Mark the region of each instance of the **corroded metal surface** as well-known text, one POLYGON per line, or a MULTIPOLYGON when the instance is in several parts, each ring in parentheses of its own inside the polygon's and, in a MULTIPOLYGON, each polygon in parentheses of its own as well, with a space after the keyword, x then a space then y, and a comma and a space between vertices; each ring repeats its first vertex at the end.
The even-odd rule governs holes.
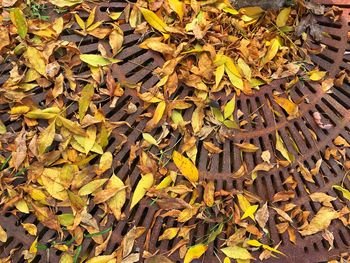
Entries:
MULTIPOLYGON (((250 171, 262 161, 260 156, 262 151, 267 150, 274 152, 275 133, 277 129, 290 152, 297 156, 297 160, 309 168, 314 167, 317 160, 323 157, 326 148, 334 146, 332 140, 340 135, 350 142, 350 83, 345 82, 342 87, 335 87, 333 93, 325 95, 317 84, 300 83, 290 94, 294 102, 306 96, 309 102, 300 104, 300 118, 289 120, 283 110, 273 101, 273 91, 282 91, 283 79, 264 87, 252 96, 241 95, 237 102, 237 110, 241 110, 246 117, 257 112, 258 117, 245 126, 245 131, 232 133, 231 139, 227 139, 223 144, 216 144, 224 151, 211 157, 205 148, 199 142, 198 149, 197 165, 203 180, 214 180, 217 189, 243 189, 256 193, 267 201, 271 201, 274 194, 287 188, 283 183, 291 174, 298 183, 294 203, 311 212, 312 217, 321 207, 310 200, 309 193, 322 192, 336 196, 332 186, 341 182, 345 173, 342 167, 333 160, 323 162, 320 174, 315 180, 315 184, 307 183, 296 171, 296 164, 286 168, 276 168, 256 179, 252 185, 243 185, 243 179, 233 180, 231 176, 245 161, 250 171), (244 140, 261 147, 256 153, 243 154, 240 158, 240 150, 233 144, 244 140), (314 121, 311 113, 316 111, 320 112, 325 119, 335 127, 330 130, 321 130, 314 121), (282 115, 274 121, 269 104, 282 115)), ((282 241, 279 249, 288 256, 269 260, 269 262, 319 262, 337 258, 341 253, 349 250, 350 240, 350 230, 342 225, 340 221, 334 221, 329 229, 335 235, 334 249, 328 252, 328 246, 320 234, 304 237, 297 234, 296 245, 290 242, 287 233, 280 235, 275 227, 278 222, 278 215, 270 215, 267 227, 270 233, 270 238, 276 244, 282 241)), ((341 21, 333 23, 326 17, 319 17, 318 22, 332 38, 324 38, 322 42, 326 47, 321 54, 312 56, 312 60, 322 69, 327 70, 333 77, 342 69, 350 70, 350 55, 344 55, 346 51, 350 51, 350 44, 347 35, 350 30, 350 6, 346 0, 316 1, 324 4, 328 7, 336 5, 343 9, 341 21)), ((162 64, 162 59, 153 52, 140 49, 137 44, 140 39, 127 24, 120 25, 125 35, 124 50, 117 56, 124 61, 112 67, 113 76, 120 82, 125 81, 133 83, 143 82, 143 90, 152 87, 158 80, 151 71, 162 64)), ((133 189, 140 176, 136 158, 129 169, 128 162, 130 146, 142 137, 141 132, 146 124, 145 120, 138 121, 137 117, 144 112, 139 106, 137 113, 130 116, 125 113, 127 101, 132 100, 137 106, 141 103, 129 88, 112 110, 106 102, 100 102, 107 117, 114 121, 128 121, 133 128, 124 126, 117 129, 116 133, 126 134, 128 141, 114 158, 117 164, 115 172, 123 181, 129 176, 133 189)), ((110 253, 120 244, 121 238, 133 225, 144 226, 148 229, 151 237, 148 250, 154 252, 158 249, 162 252, 170 250, 179 240, 170 240, 157 241, 164 229, 177 225, 176 221, 167 218, 163 219, 159 217, 152 223, 157 207, 144 200, 127 215, 127 220, 116 222, 112 215, 106 227, 113 226, 113 233, 106 253, 110 253)), ((0 246, 0 257, 7 256, 13 248, 19 249, 12 256, 13 262, 25 262, 20 250, 28 248, 34 239, 18 226, 22 223, 32 223, 38 226, 38 241, 44 245, 58 235, 39 224, 33 215, 9 214, 0 216, 1 224, 9 235, 8 241, 0 246)), ((98 42, 89 37, 82 38, 68 31, 63 39, 78 43, 83 54, 97 50, 98 42)), ((121 2, 100 3, 98 15, 102 19, 107 20, 106 9, 116 12, 122 11, 127 3, 121 2)), ((59 262, 60 252, 55 250, 41 251, 33 262, 59 262)), ((203 262, 212 262, 216 260, 215 253, 223 242, 220 238, 206 251, 203 262)), ((199 224, 191 237, 191 244, 195 244, 197 237, 207 234, 210 224, 199 224)), ((11 66, 8 60, 0 68, 0 83, 4 82, 8 76, 11 66)), ((89 238, 83 242, 82 254, 93 255, 94 243, 89 238)), ((0 118, 15 131, 21 128, 20 123, 10 123, 7 113, 1 113, 0 118)), ((35 101, 45 100, 45 93, 39 90, 32 96, 35 101)), ((114 149, 119 142, 116 134, 110 141, 109 149, 114 149)), ((145 235, 136 242, 136 248, 142 251, 145 239, 145 235)), ((189 89, 181 89, 174 96, 184 97, 189 94, 189 89)), ((91 207, 90 213, 99 219, 100 210, 96 207, 91 207)), ((169 138, 173 145, 179 138, 180 134, 174 134, 169 138)), ((179 255, 176 251, 170 258, 179 262, 179 255)), ((335 209, 340 209, 340 200, 333 202, 335 209)), ((187 111, 184 116, 185 120, 190 120, 191 112, 187 111)), ((123 208, 129 212, 130 199, 123 208)), ((193 225, 197 221, 193 219, 185 224, 193 225)), ((72 106, 68 114, 78 110, 72 106)), ((345 181, 345 186, 350 189, 349 183, 345 181)), ((310 45, 319 46, 318 42, 310 45)), ((345 155, 350 156, 349 149, 345 155)), ((79 74, 90 74, 84 71, 79 74)), ((57 211, 58 215, 65 211, 57 211)))

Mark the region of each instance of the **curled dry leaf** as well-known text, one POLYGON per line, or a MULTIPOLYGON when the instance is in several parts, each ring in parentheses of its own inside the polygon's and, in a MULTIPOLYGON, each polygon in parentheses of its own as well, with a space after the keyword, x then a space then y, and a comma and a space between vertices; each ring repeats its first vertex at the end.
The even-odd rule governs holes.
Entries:
POLYGON ((267 201, 262 207, 258 209, 255 215, 255 219, 258 223, 260 227, 264 229, 269 218, 269 214, 268 210, 267 201))
POLYGON ((299 232, 302 236, 305 236, 312 235, 323 230, 327 229, 333 220, 338 218, 339 217, 339 213, 332 208, 334 207, 321 207, 321 208, 317 213, 312 219, 309 224, 302 228, 299 232))
POLYGON ((313 115, 314 120, 318 126, 322 129, 328 130, 329 129, 333 128, 333 125, 331 124, 325 124, 322 122, 322 118, 320 113, 318 112, 314 112, 313 115))
POLYGON ((255 152, 260 149, 259 148, 259 147, 256 146, 252 144, 248 143, 235 143, 235 145, 243 151, 246 152, 255 152))
POLYGON ((0 226, 0 240, 3 244, 4 243, 7 241, 7 234, 1 225, 0 226))

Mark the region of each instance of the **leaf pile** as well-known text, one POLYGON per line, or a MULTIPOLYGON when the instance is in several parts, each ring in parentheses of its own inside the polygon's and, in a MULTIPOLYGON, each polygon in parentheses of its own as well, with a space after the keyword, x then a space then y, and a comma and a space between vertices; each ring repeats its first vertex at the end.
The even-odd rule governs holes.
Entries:
MULTIPOLYGON (((310 193, 310 199, 321 204, 313 217, 302 205, 293 203, 298 182, 291 176, 284 182, 285 190, 277 192, 270 201, 245 189, 222 190, 214 180, 205 180, 205 171, 199 170, 197 156, 199 143, 212 156, 222 153, 222 143, 233 138, 235 133, 244 132, 246 124, 259 117, 256 113, 246 117, 235 105, 240 96, 249 96, 272 87, 266 84, 284 78, 284 92, 275 92, 273 98, 290 119, 300 118, 299 105, 305 101, 293 101, 288 94, 297 83, 304 81, 319 83, 325 93, 348 77, 346 72, 333 79, 312 64, 309 54, 323 51, 308 48, 310 37, 305 30, 317 41, 323 36, 316 24, 305 24, 326 11, 319 6, 299 0, 294 5, 277 10, 264 10, 259 7, 247 7, 237 10, 226 0, 199 1, 161 0, 149 1, 139 0, 133 5, 128 4, 122 14, 107 9, 108 21, 100 20, 97 5, 73 0, 59 0, 41 1, 57 14, 48 21, 31 17, 34 4, 27 1, 4 1, 0 22, 0 58, 8 68, 8 77, 0 89, 0 184, 0 212, 17 215, 33 214, 41 224, 59 234, 50 244, 40 244, 35 224, 23 223, 19 226, 36 238, 30 247, 21 251, 28 262, 33 261, 39 249, 63 251, 61 262, 79 262, 86 259, 82 252, 84 239, 92 239, 96 245, 93 257, 84 262, 139 262, 142 258, 147 262, 171 262, 168 257, 175 253, 187 263, 202 257, 213 243, 226 237, 218 252, 225 261, 249 262, 257 257, 261 260, 284 255, 278 245, 263 239, 269 236, 268 223, 271 218, 277 218, 276 228, 280 234, 288 233, 290 241, 296 245, 298 236, 309 236, 320 232, 332 249, 334 237, 328 229, 333 220, 340 220, 348 226, 350 210, 345 206, 336 210, 332 204, 337 198, 321 192, 310 193), (121 62, 117 55, 123 50, 124 34, 120 26, 128 22, 141 37, 138 47, 160 53, 166 63, 152 72, 160 79, 151 89, 144 89, 142 83, 119 82, 115 77, 115 65, 121 62), (105 254, 114 230, 113 222, 132 221, 131 211, 151 202, 158 207, 149 230, 141 226, 132 226, 112 254, 105 254), (111 121, 103 111, 103 105, 113 108, 126 93, 134 96, 135 101, 129 101, 125 115, 132 116, 141 106, 145 112, 137 118, 147 123, 137 142, 130 141, 124 130, 136 128, 126 121, 111 121), (171 218, 177 222, 176 226, 163 229, 158 240, 178 240, 169 251, 149 251, 152 229, 157 218, 171 218), (74 33, 86 39, 100 40, 95 53, 82 53, 77 44, 65 36, 74 33), (191 245, 190 239, 198 225, 203 223, 211 225, 206 236, 196 237, 196 245, 191 245), (137 171, 137 181, 133 181, 116 168, 124 165, 137 171), (145 237, 143 253, 133 249, 138 238, 145 237), (118 160, 117 154, 126 147, 129 154, 129 160, 118 160), (94 216, 91 207, 99 207, 98 217, 94 216), (189 89, 189 96, 181 96, 181 89, 189 89), (65 213, 56 213, 64 208, 65 213)), ((304 181, 314 184, 323 163, 322 157, 312 169, 297 161, 282 138, 277 129, 274 137, 275 152, 263 151, 261 155, 262 162, 249 170, 245 163, 231 176, 235 179, 243 179, 245 187, 276 167, 294 167, 304 181)), ((325 160, 333 159, 350 169, 345 152, 350 144, 340 135, 334 141, 334 148, 326 149, 325 160)), ((256 153, 261 148, 247 141, 236 141, 233 145, 242 155, 256 153)), ((343 184, 332 186, 344 200, 350 200, 350 193, 343 184)), ((332 129, 331 124, 323 124, 320 113, 314 112, 315 123, 322 129, 332 129)), ((7 242, 8 236, 0 221, 0 242, 7 242)), ((275 118, 280 114, 269 106, 275 118)), ((12 262, 9 255, 4 261, 12 262)))

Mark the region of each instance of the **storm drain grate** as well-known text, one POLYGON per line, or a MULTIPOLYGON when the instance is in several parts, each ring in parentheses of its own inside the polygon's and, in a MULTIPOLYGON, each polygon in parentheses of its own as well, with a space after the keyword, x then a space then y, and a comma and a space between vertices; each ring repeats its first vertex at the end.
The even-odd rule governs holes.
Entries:
MULTIPOLYGON (((197 165, 204 180, 214 180, 217 190, 245 189, 262 197, 271 202, 273 195, 286 189, 283 183, 291 174, 298 183, 294 203, 311 212, 313 217, 321 206, 310 200, 309 193, 321 192, 336 196, 336 192, 332 189, 332 185, 340 184, 345 174, 343 167, 333 160, 323 162, 320 171, 321 176, 315 177, 315 184, 307 183, 296 171, 297 161, 308 167, 315 167, 317 160, 321 158, 326 148, 333 147, 333 139, 340 135, 350 142, 350 83, 346 82, 340 87, 335 87, 333 94, 324 94, 320 86, 310 83, 300 83, 290 94, 293 101, 297 101, 306 96, 309 102, 300 105, 300 117, 291 121, 287 120, 287 114, 272 100, 274 91, 283 91, 284 80, 279 80, 249 96, 241 95, 237 101, 237 109, 243 112, 245 117, 257 112, 259 117, 248 123, 244 132, 236 132, 221 145, 222 153, 210 156, 205 148, 199 143, 198 148, 197 165), (243 184, 243 180, 232 178, 232 173, 240 168, 243 160, 251 171, 261 161, 261 151, 268 150, 274 153, 275 132, 276 128, 285 143, 289 151, 297 157, 294 165, 287 168, 275 168, 263 176, 259 176, 250 187, 243 184), (241 158, 239 149, 233 145, 244 140, 259 146, 258 152, 246 154, 241 158), (321 130, 315 122, 312 115, 317 110, 327 121, 335 127, 329 130, 321 130), (275 123, 269 104, 280 114, 275 123)), ((296 245, 290 242, 287 233, 279 235, 276 226, 278 220, 277 215, 271 214, 267 226, 271 239, 276 244, 282 242, 279 249, 288 256, 277 259, 270 258, 268 262, 320 262, 338 258, 341 253, 349 251, 350 241, 350 229, 345 227, 337 220, 333 222, 329 229, 334 235, 334 248, 328 252, 328 244, 323 241, 321 234, 304 237, 297 234, 296 245)), ((350 5, 343 1, 321 1, 326 7, 337 6, 343 10, 342 16, 339 22, 333 22, 325 17, 317 17, 318 22, 331 38, 325 38, 320 42, 326 46, 321 54, 313 55, 312 59, 320 68, 329 72, 332 78, 343 69, 350 70, 350 44, 347 36, 350 29, 350 5)), ((138 47, 140 36, 133 33, 133 29, 127 24, 121 24, 125 37, 124 48, 117 57, 125 61, 118 65, 114 64, 112 68, 113 75, 118 81, 134 83, 143 82, 143 89, 147 89, 156 84, 158 80, 150 71, 163 64, 160 56, 150 51, 142 50, 138 47)), ((148 250, 152 252, 159 250, 164 253, 180 240, 158 240, 164 229, 175 226, 177 222, 172 219, 158 217, 151 229, 153 218, 157 210, 156 204, 151 205, 149 201, 143 201, 127 215, 128 220, 116 222, 111 214, 106 228, 112 226, 113 231, 106 254, 112 253, 116 249, 122 238, 134 225, 146 227, 150 232, 151 237, 148 250)), ((115 163, 121 162, 114 172, 124 181, 129 176, 133 190, 140 175, 135 160, 129 169, 128 162, 130 145, 141 138, 141 132, 146 124, 146 120, 138 121, 136 117, 144 112, 140 106, 136 113, 129 116, 125 112, 129 99, 138 106, 142 103, 128 88, 112 110, 103 100, 101 104, 107 117, 112 121, 127 121, 132 125, 133 129, 124 126, 117 129, 118 133, 126 134, 128 141, 115 157, 115 163)), ((0 257, 8 256, 11 250, 18 249, 12 256, 12 262, 24 262, 21 251, 28 248, 35 239, 18 226, 22 223, 32 223, 38 226, 38 242, 44 244, 55 238, 57 234, 41 225, 33 215, 13 215, 9 213, 0 217, 1 224, 9 235, 8 242, 0 245, 0 257)), ((62 38, 76 43, 83 53, 95 53, 99 43, 105 44, 91 37, 82 38, 69 31, 62 38)), ((102 20, 109 20, 105 11, 121 12, 127 4, 122 1, 112 1, 99 4, 98 15, 102 20)), ((61 251, 39 250, 38 255, 33 262, 59 262, 61 251)), ((201 262, 216 262, 215 253, 223 241, 219 238, 208 249, 201 262)), ((212 224, 199 224, 190 239, 190 244, 195 244, 197 237, 206 235, 212 224)), ((82 255, 93 255, 95 245, 91 239, 86 239, 83 244, 82 255)), ((0 85, 8 78, 11 63, 4 63, 0 68, 0 85)), ((22 127, 17 123, 11 123, 5 113, 0 118, 15 131, 22 127)), ((33 100, 39 102, 45 100, 45 92, 39 91, 33 95, 33 100)), ((109 147, 113 151, 120 141, 116 135, 112 136, 109 147)), ((136 249, 142 251, 146 235, 136 241, 136 249)), ((98 220, 100 212, 98 207, 91 207, 90 213, 98 220)), ((173 96, 186 97, 190 89, 181 89, 173 96)), ((173 146, 180 137, 180 134, 174 133, 170 140, 173 146)), ((175 261, 180 261, 177 251, 169 257, 175 261)), ((341 204, 339 200, 333 203, 335 209, 341 209, 341 204)), ((186 112, 184 119, 189 120, 192 112, 186 112)), ((78 110, 72 106, 69 110, 68 115, 78 110)), ((192 218, 186 225, 196 224, 196 220, 192 218)), ((80 75, 89 74, 88 69, 83 69, 80 75)), ((348 149, 345 156, 350 157, 350 153, 348 149)), ((350 189, 349 183, 345 182, 346 188, 350 189)), ((316 47, 320 44, 310 43, 316 47)))

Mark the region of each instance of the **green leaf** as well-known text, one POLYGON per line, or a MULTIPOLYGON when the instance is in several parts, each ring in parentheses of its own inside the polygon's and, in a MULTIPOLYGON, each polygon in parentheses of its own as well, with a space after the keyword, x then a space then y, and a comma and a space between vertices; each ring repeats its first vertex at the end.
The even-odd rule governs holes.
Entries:
POLYGON ((152 145, 156 145, 157 146, 158 144, 156 140, 151 134, 147 133, 142 133, 143 139, 147 142, 152 145))
POLYGON ((348 191, 348 190, 344 188, 339 185, 333 185, 332 188, 333 188, 341 192, 342 192, 343 196, 344 197, 349 200, 350 200, 350 191, 348 191))
POLYGON ((27 22, 24 13, 18 8, 12 8, 10 14, 10 18, 12 22, 15 26, 20 37, 23 39, 26 37, 28 30, 27 26, 27 22))
POLYGON ((0 119, 0 135, 5 134, 7 130, 6 131, 6 127, 2 121, 0 119))
POLYGON ((91 66, 96 67, 102 66, 106 66, 113 63, 117 63, 121 61, 120 60, 111 58, 106 58, 100 55, 90 54, 81 54, 80 57, 81 60, 91 66))
POLYGON ((233 113, 235 109, 235 94, 232 99, 225 105, 224 110, 224 118, 226 119, 230 117, 233 113))

